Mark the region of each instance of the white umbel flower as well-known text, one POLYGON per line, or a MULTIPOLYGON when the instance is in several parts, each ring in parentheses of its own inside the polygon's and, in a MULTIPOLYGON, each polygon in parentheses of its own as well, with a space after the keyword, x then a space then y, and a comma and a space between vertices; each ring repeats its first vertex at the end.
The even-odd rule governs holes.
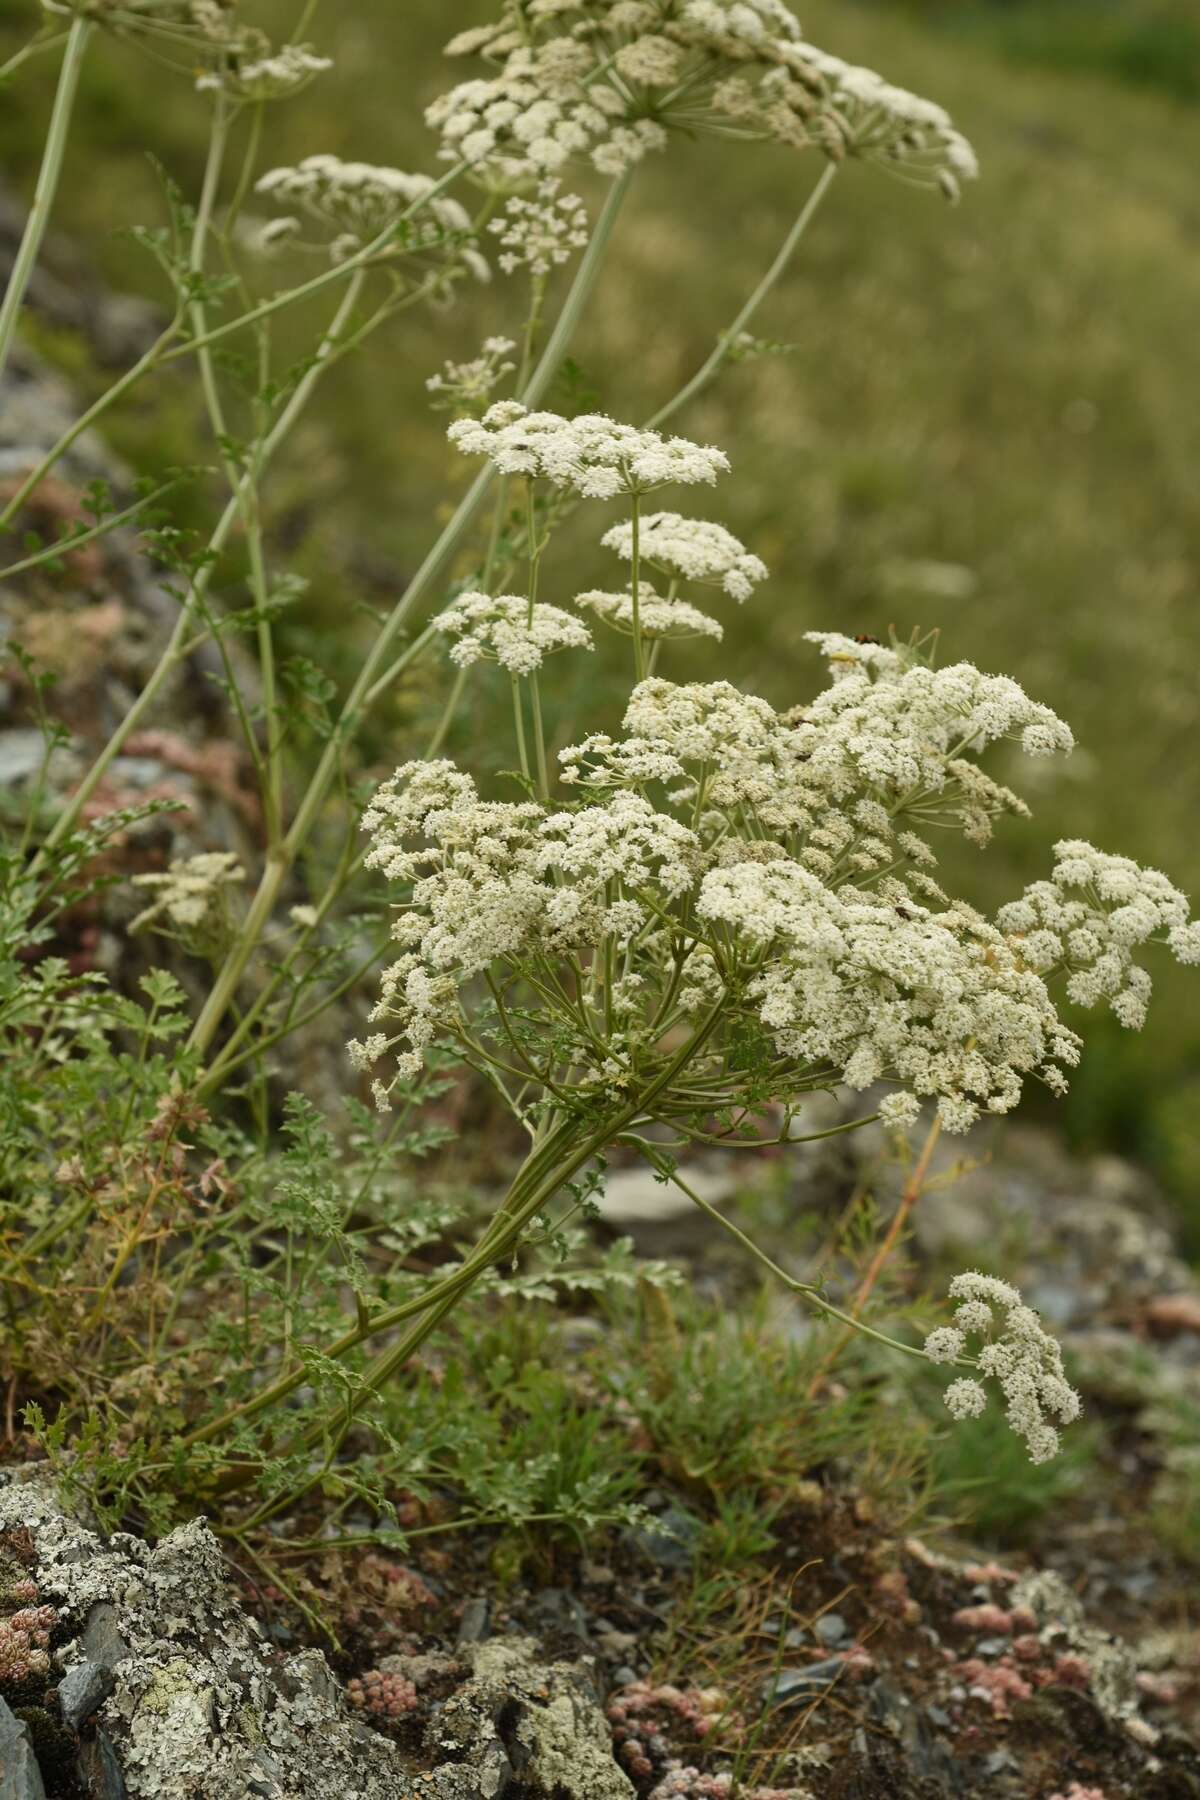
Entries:
MULTIPOLYGON (((925 1338, 925 1354, 934 1362, 957 1360, 965 1350, 968 1335, 988 1335, 975 1360, 979 1374, 996 1379, 1006 1402, 1006 1417, 1013 1430, 1025 1440, 1032 1463, 1052 1459, 1059 1447, 1059 1433, 1047 1420, 1047 1413, 1063 1425, 1075 1420, 1082 1410, 1079 1396, 1066 1380, 1060 1344, 1043 1328, 1037 1313, 1023 1303, 1019 1291, 1007 1282, 975 1272, 965 1272, 950 1282, 950 1296, 960 1301, 955 1326, 938 1328, 925 1338), (1003 1313, 1002 1329, 994 1336, 995 1307, 1003 1313)), ((963 1379, 951 1384, 944 1396, 949 1411, 958 1419, 977 1416, 985 1410, 988 1391, 977 1379, 963 1379)))
POLYGON ((482 54, 496 71, 487 79, 461 83, 429 108, 426 119, 442 137, 442 156, 470 163, 474 177, 501 187, 559 170, 569 159, 587 157, 598 170, 615 176, 667 142, 671 133, 766 139, 797 150, 814 149, 837 162, 850 156, 871 161, 921 185, 936 185, 953 198, 976 171, 973 151, 943 108, 805 43, 797 19, 782 0, 679 0, 668 7, 653 0, 526 0, 518 28, 510 14, 496 24, 461 32, 450 44, 452 54, 482 54))
MULTIPOLYGON (((647 639, 676 639, 708 636, 720 640, 724 630, 718 621, 686 601, 661 597, 651 588, 641 584, 639 588, 638 618, 641 635, 647 639)), ((613 592, 589 589, 575 597, 575 605, 591 612, 612 628, 626 635, 633 634, 633 605, 631 591, 613 592)))
POLYGON ((235 854, 226 852, 204 852, 188 858, 173 861, 166 872, 136 874, 131 879, 133 885, 153 893, 154 899, 130 924, 130 932, 137 932, 155 923, 192 933, 213 922, 224 906, 227 889, 245 881, 245 873, 235 854))
POLYGON ((472 233, 471 219, 460 203, 447 195, 432 193, 436 184, 430 176, 341 158, 325 153, 308 156, 297 165, 274 168, 256 182, 256 193, 281 204, 297 208, 331 238, 330 253, 338 261, 375 239, 391 225, 398 226, 397 248, 410 255, 450 247, 470 273, 484 281, 490 275, 487 263, 469 241, 472 233))
POLYGON ((437 397, 432 404, 437 408, 454 408, 465 413, 473 413, 487 406, 492 391, 517 365, 508 358, 516 347, 514 340, 499 336, 484 339, 479 356, 462 362, 447 360, 440 371, 426 379, 426 389, 437 397))
POLYGON ((1021 900, 1003 907, 997 918, 1001 928, 1011 933, 1026 960, 1035 968, 1066 970, 1068 996, 1082 1007, 1106 1002, 1125 1027, 1137 1030, 1143 1025, 1152 984, 1149 974, 1134 961, 1134 952, 1150 942, 1165 945, 1181 964, 1200 962, 1200 921, 1191 921, 1188 900, 1160 871, 1143 868, 1131 859, 1106 853, 1081 840, 1061 840, 1055 847, 1055 867, 1049 880, 1032 883, 1021 900))
MULTIPOLYGON (((680 579, 719 587, 739 603, 748 599, 755 586, 767 578, 768 571, 762 560, 751 554, 727 528, 711 521, 689 518, 673 512, 660 512, 648 515, 639 522, 639 556, 657 570, 680 579)), ((612 527, 600 541, 628 562, 633 554, 633 527, 629 520, 612 527)))
POLYGON ((540 182, 533 198, 513 196, 506 203, 503 215, 491 221, 488 230, 499 238, 501 253, 497 259, 501 270, 510 274, 526 266, 534 277, 545 277, 556 266, 566 264, 574 250, 586 246, 589 235, 587 207, 578 195, 560 193, 560 181, 552 177, 540 182))
POLYGON ((208 72, 197 78, 196 85, 200 91, 222 89, 244 101, 266 101, 288 98, 306 88, 316 77, 334 66, 331 59, 316 54, 308 45, 285 44, 269 54, 249 60, 233 61, 220 70, 208 72))
POLYGON ((526 676, 538 670, 547 654, 566 648, 592 649, 592 639, 584 623, 562 609, 543 602, 534 603, 531 618, 529 603, 525 596, 507 595, 492 596, 471 590, 458 596, 433 622, 436 628, 454 638, 449 651, 451 660, 463 668, 481 659, 492 660, 515 675, 526 676))
POLYGON ((502 401, 489 408, 480 421, 458 420, 447 431, 452 442, 465 454, 487 456, 500 472, 546 479, 558 488, 570 490, 586 498, 612 498, 623 493, 645 493, 670 483, 711 483, 730 467, 723 451, 679 437, 664 438, 657 432, 621 424, 602 414, 582 414, 570 419, 549 411, 530 412, 517 401, 502 401))

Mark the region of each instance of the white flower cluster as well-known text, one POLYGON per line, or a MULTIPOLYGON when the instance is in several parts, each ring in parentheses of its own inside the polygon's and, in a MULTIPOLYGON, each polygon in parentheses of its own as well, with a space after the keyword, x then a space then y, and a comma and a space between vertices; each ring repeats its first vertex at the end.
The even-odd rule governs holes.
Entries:
MULTIPOLYGON (((747 551, 740 541, 721 524, 664 511, 648 515, 639 522, 639 556, 659 571, 676 578, 719 587, 739 603, 748 599, 756 585, 767 578, 768 572, 762 560, 747 551)), ((628 562, 633 558, 633 525, 627 521, 612 527, 600 541, 628 562)))
POLYGON ((488 229, 499 238, 501 253, 497 260, 502 270, 509 275, 524 266, 536 277, 545 277, 555 266, 567 263, 573 250, 587 245, 589 233, 587 207, 577 195, 560 193, 560 182, 551 176, 540 183, 533 198, 516 195, 508 199, 502 216, 491 221, 488 229))
POLYGON ((546 655, 564 648, 592 649, 591 635, 582 622, 562 609, 539 601, 531 609, 525 596, 507 595, 492 596, 473 590, 459 596, 432 621, 438 630, 454 637, 449 653, 451 660, 463 668, 481 659, 492 660, 515 675, 526 676, 539 669, 546 655))
POLYGON ((957 816, 971 841, 987 843, 994 815, 1026 811, 1018 797, 983 774, 967 757, 999 739, 1015 741, 1030 756, 1070 751, 1074 743, 1069 727, 1048 708, 1031 700, 1011 677, 986 675, 967 662, 935 669, 903 650, 859 643, 838 634, 807 633, 829 659, 834 681, 803 713, 796 727, 795 752, 805 758, 810 778, 823 784, 834 797, 848 796, 866 785, 890 800, 912 790, 958 790, 957 816))
POLYGON ((288 98, 306 88, 317 75, 333 67, 333 60, 318 55, 305 45, 285 44, 277 49, 249 60, 232 61, 222 68, 200 75, 196 82, 197 89, 203 91, 223 90, 239 99, 247 101, 264 101, 288 98))
MULTIPOLYGON (((1080 1041, 1058 1016, 1044 976, 1062 960, 1077 975, 1143 994, 1128 951, 1160 934, 1183 960, 1200 960, 1200 934, 1165 878, 1074 843, 1062 846, 1055 876, 992 922, 936 885, 922 828, 956 822, 976 833, 973 809, 992 805, 971 755, 1004 738, 1037 752, 1070 742, 1064 726, 1013 683, 962 665, 934 671, 912 651, 828 635, 819 639, 831 666, 832 682, 804 711, 785 715, 725 682, 679 685, 653 677, 634 687, 619 739, 598 733, 560 752, 561 778, 580 798, 563 812, 488 804, 450 764, 410 765, 385 787, 366 821, 377 841, 367 860, 396 880, 416 883, 396 935, 421 949, 390 972, 378 1020, 398 1019, 416 1055, 428 1021, 456 1006, 460 981, 501 957, 517 979, 524 957, 574 958, 575 981, 606 933, 622 947, 621 994, 643 1000, 621 1014, 620 1080, 663 1039, 664 1019, 684 1023, 721 1002, 730 1029, 759 1035, 774 1096, 788 1103, 811 1085, 894 1086, 878 1110, 887 1125, 906 1128, 932 1100, 947 1131, 964 1132, 983 1114, 1007 1114, 1031 1077, 1062 1093, 1080 1041), (434 845, 436 877, 418 878, 429 852, 404 846, 404 837, 434 845)), ((488 654, 521 674, 584 628, 554 607, 530 616, 525 598, 463 595, 445 615, 460 661, 488 654)), ((610 969, 602 1020, 568 1055, 581 1080, 621 1085, 596 1045, 613 1045, 610 969)), ((576 603, 626 631, 632 627, 631 594, 582 594, 576 603)), ((687 618, 648 589, 642 599, 649 637, 687 618)), ((577 1031, 577 1012, 545 1029, 577 1031)))
POLYGON ((667 142, 666 130, 651 118, 629 116, 627 99, 609 82, 594 79, 597 59, 590 48, 568 38, 556 37, 536 48, 520 44, 510 49, 499 76, 462 82, 428 106, 425 121, 441 135, 443 159, 466 162, 478 177, 506 186, 556 173, 569 159, 587 154, 597 171, 615 177, 667 142))
MULTIPOLYGON (((1062 1026, 1043 981, 1023 964, 999 931, 965 906, 933 912, 911 903, 902 907, 848 884, 836 891, 800 863, 786 857, 765 862, 741 859, 705 874, 695 906, 701 920, 724 927, 731 950, 750 971, 745 988, 782 1057, 828 1070, 832 1078, 860 1091, 883 1079, 899 1081, 909 1096, 936 1096, 940 1118, 948 1131, 967 1131, 983 1111, 1005 1113, 1018 1103, 1025 1077, 1036 1074, 1060 1089, 1065 1084, 1058 1064, 1078 1061, 1077 1041, 1062 1026)), ((911 1118, 911 1100, 901 1105, 911 1118)))
POLYGON ((120 34, 155 36, 163 40, 166 48, 177 48, 181 43, 193 50, 217 52, 223 56, 265 53, 267 41, 258 29, 242 26, 236 17, 241 0, 40 0, 45 11, 60 17, 76 13, 103 27, 120 34))
MULTIPOLYGON (((1080 1416, 1081 1399, 1065 1378, 1061 1346, 1043 1327, 1037 1313, 1023 1303, 1020 1292, 1007 1282, 972 1271, 954 1277, 949 1295, 960 1302, 953 1326, 938 1328, 925 1339, 924 1352, 935 1362, 956 1362, 965 1352, 969 1336, 988 1335, 974 1362, 981 1375, 996 1378, 1007 1404, 1006 1421, 1026 1442, 1032 1463, 1044 1463, 1059 1450, 1059 1433, 1046 1419, 1047 1413, 1065 1425, 1080 1416), (1003 1329, 997 1337, 990 1336, 995 1322, 994 1307, 1004 1313, 1003 1329)), ((986 1409, 987 1392, 980 1380, 962 1377, 950 1384, 943 1399, 956 1419, 978 1416, 986 1409)))
POLYGON ((1181 964, 1200 964, 1200 920, 1190 920, 1187 899, 1164 875, 1124 857, 1107 854, 1080 840, 1063 840, 1055 846, 1055 865, 1050 879, 1030 885, 1021 900, 1007 904, 998 915, 1000 927, 1013 936, 1026 963, 1041 971, 1066 969, 1068 997, 1083 1007, 1106 1001, 1123 1026, 1138 1030, 1144 1023, 1152 984, 1150 975, 1132 960, 1136 949, 1152 941, 1165 944, 1181 964))
POLYGON ((245 872, 232 852, 204 852, 189 858, 172 862, 166 872, 137 874, 131 878, 134 886, 155 892, 154 902, 134 918, 129 928, 132 933, 164 920, 177 929, 193 932, 211 922, 223 907, 226 888, 245 881, 245 872))
POLYGON ((609 499, 623 493, 646 493, 669 483, 711 483, 730 466, 722 451, 678 437, 663 438, 659 433, 615 422, 602 414, 583 414, 569 419, 549 411, 532 412, 516 401, 501 401, 490 407, 481 420, 460 420, 451 425, 447 435, 462 453, 487 456, 501 473, 542 477, 560 489, 569 489, 583 497, 609 499))
POLYGON ((493 390, 516 366, 508 357, 516 348, 515 341, 495 335, 484 340, 480 355, 463 362, 446 361, 441 371, 426 379, 427 391, 439 397, 433 406, 444 408, 452 407, 464 413, 473 413, 485 407, 493 390))
MULTIPOLYGON (((638 612, 640 632, 645 639, 677 639, 707 636, 721 640, 724 631, 718 621, 685 600, 660 597, 650 586, 640 583, 638 612)), ((631 591, 617 592, 589 590, 575 596, 575 605, 591 612, 609 626, 625 635, 631 635, 633 628, 633 604, 631 591)))
MULTIPOLYGON (((482 802, 471 779, 446 761, 406 764, 379 789, 362 822, 373 840, 364 860, 392 880, 411 884, 411 901, 399 913, 392 932, 404 953, 384 973, 372 1023, 390 1026, 409 1045, 396 1062, 401 1077, 417 1072, 425 1049, 442 1030, 454 1033, 460 985, 498 962, 585 951, 607 940, 626 946, 651 915, 639 894, 651 889, 662 906, 693 884, 700 848, 695 835, 632 792, 617 792, 602 804, 554 812, 536 803, 482 802)), ((381 1032, 351 1050, 360 1067, 377 1060, 394 1041, 381 1032)))
POLYGON ((749 130, 800 149, 816 142, 834 161, 849 157, 869 160, 923 185, 938 186, 950 199, 958 198, 962 182, 976 178, 979 169, 974 151, 943 107, 888 82, 874 71, 850 64, 809 44, 791 43, 779 50, 776 66, 754 81, 738 74, 718 84, 712 97, 715 108, 749 130))
MULTIPOLYGON (((444 251, 480 281, 490 278, 489 265, 470 241, 472 230, 470 216, 459 202, 443 194, 432 194, 436 182, 428 176, 355 161, 345 161, 331 154, 313 154, 294 167, 281 167, 268 171, 256 182, 256 192, 277 203, 298 207, 330 237, 329 255, 340 262, 393 226, 397 227, 396 248, 408 254, 444 251)), ((268 243, 302 234, 302 222, 294 216, 274 221, 264 234, 268 243)))
POLYGON ((569 157, 585 154, 605 173, 619 173, 673 131, 764 138, 798 149, 815 147, 837 161, 849 156, 871 160, 921 183, 936 184, 952 197, 977 172, 974 153, 943 108, 806 43, 792 11, 778 0, 579 0, 573 4, 530 0, 518 21, 508 8, 501 22, 460 33, 447 48, 452 55, 481 54, 498 67, 494 78, 463 83, 431 106, 426 117, 443 136, 443 154, 483 166, 487 177, 509 182, 560 167, 569 157))

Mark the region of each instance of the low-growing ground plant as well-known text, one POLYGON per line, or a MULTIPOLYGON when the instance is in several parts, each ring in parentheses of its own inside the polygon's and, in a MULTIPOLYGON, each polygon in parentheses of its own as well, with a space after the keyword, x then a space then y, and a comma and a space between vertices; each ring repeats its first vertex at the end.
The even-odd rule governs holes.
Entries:
MULTIPOLYGON (((1151 987, 1141 952, 1200 961, 1200 930, 1168 877, 1066 836, 1047 875, 990 918, 940 885, 936 845, 949 832, 985 847, 999 818, 1025 815, 1019 760, 1070 754, 1070 728, 1014 679, 943 658, 934 636, 809 632, 826 683, 783 712, 729 684, 672 681, 677 642, 722 635, 733 608, 756 604, 769 571, 722 523, 673 509, 730 474, 725 450, 665 430, 729 363, 764 351, 750 328, 835 181, 883 173, 954 200, 976 173, 972 148, 942 108, 807 43, 781 0, 508 0, 495 23, 458 34, 450 53, 483 63, 429 107, 436 176, 315 153, 269 167, 270 117, 329 66, 300 36, 273 45, 233 0, 49 0, 28 54, 62 54, 37 194, 0 315, 0 373, 8 360, 61 171, 77 88, 99 37, 168 64, 211 119, 208 160, 194 196, 164 178, 162 222, 137 228, 169 295, 162 332, 18 482, 0 518, 10 530, 79 438, 168 368, 194 370, 222 493, 205 532, 170 510, 180 473, 158 471, 128 499, 101 491, 54 542, 11 536, 6 581, 49 567, 117 530, 139 530, 177 605, 162 658, 87 770, 60 784, 62 734, 35 668, 25 672, 47 738, 44 767, 3 858, 3 1260, 7 1391, 58 1475, 111 1521, 132 1516, 155 1530, 199 1502, 252 1559, 268 1526, 346 1541, 423 1483, 454 1489, 472 1520, 583 1531, 626 1514, 631 1495, 594 1419, 530 1367, 498 1355, 488 1417, 504 1421, 509 1453, 471 1476, 462 1446, 493 1441, 453 1361, 465 1306, 663 1286, 670 1272, 586 1247, 608 1157, 634 1155, 687 1196, 812 1313, 909 1356, 953 1368, 945 1402, 958 1420, 984 1412, 992 1382, 1033 1462, 1049 1461, 1080 1406, 1055 1343, 1009 1283, 970 1271, 951 1281, 956 1313, 918 1344, 881 1333, 860 1316, 942 1135, 1013 1110, 1030 1082, 1061 1094, 1082 1050, 1059 996, 1140 1027, 1151 987), (288 653, 287 612, 299 586, 269 528, 271 465, 340 357, 390 354, 410 308, 470 305, 487 318, 480 354, 428 375, 469 483, 402 595, 364 631, 357 673, 344 693, 314 659, 288 653), (775 258, 690 380, 628 423, 568 402, 564 371, 640 169, 700 135, 771 142, 817 171, 775 258), (103 801, 113 765, 199 646, 213 650, 261 807, 258 862, 213 847, 136 878, 136 931, 201 979, 198 1006, 164 965, 129 992, 59 953, 63 915, 102 903, 153 811, 111 813, 103 801), (689 1178, 691 1150, 751 1153, 873 1123, 925 1134, 897 1222, 846 1305, 778 1265, 689 1178), (523 1150, 501 1196, 467 1190, 442 1152, 464 1080, 484 1085, 523 1150), (610 632, 628 656, 628 703, 604 730, 553 738, 544 690, 610 632), (338 1117, 279 1083, 292 1046, 366 1009, 342 1063, 351 1099, 338 1117), (445 695, 431 735, 395 746, 385 778, 362 764, 364 734, 382 697, 418 675, 445 695), (512 711, 502 774, 490 752, 462 768, 441 751, 486 684, 512 711), (567 518, 610 552, 611 586, 582 590, 561 548, 567 518), (280 358, 275 323, 310 306, 324 309, 304 357, 280 358), (836 1127, 809 1126, 811 1097, 830 1091, 857 1098, 836 1127), (447 1346, 436 1396, 426 1358, 447 1346)), ((753 1342, 697 1330, 681 1311, 625 1402, 664 1469, 717 1498, 732 1543, 747 1529, 726 1489, 738 1457, 760 1459, 789 1402, 752 1406, 753 1342)), ((855 1442, 822 1353, 808 1372, 807 1454, 855 1442)))

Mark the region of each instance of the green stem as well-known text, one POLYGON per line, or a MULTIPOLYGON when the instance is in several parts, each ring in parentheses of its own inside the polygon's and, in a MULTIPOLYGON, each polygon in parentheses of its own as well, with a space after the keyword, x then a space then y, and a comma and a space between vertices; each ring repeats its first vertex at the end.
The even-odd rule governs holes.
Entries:
POLYGON ((64 44, 70 32, 60 32, 50 36, 37 36, 0 66, 0 84, 10 78, 27 61, 40 54, 51 52, 64 44))
POLYGON ((168 642, 157 665, 139 695, 61 813, 43 848, 51 849, 72 831, 83 809, 117 755, 157 699, 166 681, 188 652, 188 635, 199 604, 211 581, 216 558, 223 549, 240 515, 241 491, 258 478, 288 434, 332 357, 357 301, 362 275, 353 278, 312 362, 271 431, 263 441, 210 537, 207 559, 195 577, 168 642))
POLYGON ((549 800, 550 788, 544 726, 538 676, 535 671, 528 677, 534 730, 535 760, 539 796, 544 801, 549 800))
POLYGON ((177 312, 176 316, 140 358, 62 434, 25 478, 0 513, 0 530, 9 526, 29 496, 40 484, 77 440, 88 430, 105 411, 135 385, 160 359, 164 349, 179 333, 183 312, 177 312))
POLYGON ((639 683, 646 677, 645 660, 640 617, 640 494, 636 491, 631 494, 631 573, 632 629, 634 653, 635 679, 639 683))
MULTIPOLYGON (((345 742, 351 736, 402 624, 446 563, 473 520, 490 487, 495 471, 485 464, 401 596, 365 660, 280 848, 284 865, 291 861, 306 841, 339 766, 345 742)), ((535 370, 520 398, 525 405, 535 406, 556 374, 597 278, 605 250, 630 182, 629 171, 614 182, 564 305, 535 370)), ((249 921, 218 976, 214 989, 191 1034, 190 1045, 203 1051, 208 1047, 256 945, 248 934, 249 921)), ((271 909, 259 907, 257 899, 250 912, 260 930, 271 909)), ((270 866, 262 879, 265 888, 274 880, 273 900, 282 873, 273 878, 270 866)))
POLYGON ((838 166, 830 161, 826 166, 770 266, 710 355, 693 377, 646 424, 657 428, 710 383, 729 356, 739 335, 746 327, 787 266, 831 184, 838 166))
POLYGON ((638 1139, 643 1152, 654 1167, 677 1186, 694 1204, 737 1241, 777 1279, 792 1292, 801 1296, 819 1310, 893 1350, 927 1361, 923 1349, 891 1337, 872 1328, 827 1301, 813 1284, 803 1282, 791 1276, 770 1258, 745 1232, 706 1201, 680 1177, 670 1164, 659 1159, 650 1149, 646 1140, 638 1139))
POLYGON ((528 783, 532 781, 526 741, 520 680, 513 674, 511 682, 515 732, 519 759, 522 773, 528 783))
MULTIPOLYGON (((724 1000, 713 1006, 684 1045, 635 1099, 566 1152, 579 1125, 569 1119, 560 1123, 528 1156, 504 1201, 469 1258, 455 1272, 424 1293, 357 1324, 323 1351, 334 1360, 414 1315, 438 1307, 440 1318, 443 1300, 456 1299, 488 1267, 509 1251, 528 1221, 590 1159, 626 1130, 658 1097, 705 1044, 720 1021, 724 1000)), ((219 1437, 232 1426, 262 1412, 291 1394, 309 1378, 303 1365, 277 1378, 259 1393, 189 1434, 180 1444, 184 1450, 219 1437)), ((381 1355, 367 1372, 367 1378, 381 1380, 412 1353, 407 1338, 381 1355)), ((254 1477, 230 1471, 221 1486, 223 1492, 254 1477)), ((314 1442, 324 1437, 324 1426, 315 1429, 314 1442)), ((432 1329, 436 1319, 422 1332, 420 1342, 432 1329)))
POLYGON ((46 143, 29 214, 0 309, 0 381, 3 378, 22 305, 39 254, 60 177, 80 72, 92 29, 91 21, 77 14, 68 33, 46 143))
POLYGON ((93 424, 154 366, 166 365, 206 347, 297 302, 310 298, 331 284, 347 278, 357 280, 373 260, 385 250, 395 231, 460 175, 468 165, 459 163, 426 194, 414 201, 406 211, 360 251, 298 287, 279 294, 246 313, 168 351, 166 347, 179 333, 181 314, 171 323, 154 345, 63 434, 0 513, 0 528, 8 524, 31 492, 86 429, 93 424))

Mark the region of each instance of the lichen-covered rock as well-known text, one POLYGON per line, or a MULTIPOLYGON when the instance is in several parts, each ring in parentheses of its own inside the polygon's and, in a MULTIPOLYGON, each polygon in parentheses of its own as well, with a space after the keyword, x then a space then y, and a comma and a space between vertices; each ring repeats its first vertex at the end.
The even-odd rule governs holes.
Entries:
MULTIPOLYGON (((611 1733, 584 1671, 579 1664, 543 1661, 532 1639, 508 1636, 460 1646, 455 1660, 468 1664, 469 1678, 432 1710, 423 1739, 429 1769, 415 1791, 431 1800, 502 1800, 519 1792, 523 1800, 631 1800, 635 1789, 613 1760, 611 1733)), ((418 1691, 435 1676, 430 1659, 395 1656, 382 1659, 380 1669, 386 1675, 412 1680, 418 1691)))
MULTIPOLYGON (((39 1587, 80 1635, 55 1654, 66 1678, 82 1663, 104 1668, 113 1689, 94 1716, 112 1754, 87 1761, 93 1792, 113 1793, 114 1759, 130 1800, 394 1800, 409 1790, 408 1767, 397 1748, 348 1714, 340 1689, 318 1651, 282 1658, 268 1646, 227 1585, 220 1548, 202 1519, 182 1526, 153 1547, 121 1533, 106 1541, 77 1521, 40 1482, 14 1480, 0 1487, 0 1530, 28 1528, 34 1542, 39 1587), (101 1767, 107 1769, 107 1787, 94 1785, 101 1767)), ((22 1800, 40 1790, 15 1788, 22 1800)))

